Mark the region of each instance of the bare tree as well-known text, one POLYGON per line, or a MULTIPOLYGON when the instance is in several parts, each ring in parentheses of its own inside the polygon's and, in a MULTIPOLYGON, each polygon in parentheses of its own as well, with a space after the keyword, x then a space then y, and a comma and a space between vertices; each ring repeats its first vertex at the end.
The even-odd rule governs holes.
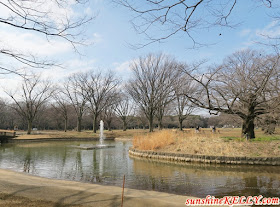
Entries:
MULTIPOLYGON (((0 24, 21 31, 28 31, 45 36, 47 42, 52 38, 59 38, 63 39, 71 44, 75 50, 77 45, 84 44, 83 31, 83 26, 92 20, 93 18, 85 14, 81 15, 75 15, 73 10, 80 8, 80 5, 85 3, 85 1, 75 0, 77 1, 53 0, 28 0, 22 1, 6 0, 0 2, 0 9, 4 12, 0 14, 0 24)), ((10 48, 8 48, 4 47, 0 47, 0 55, 6 58, 10 58, 23 65, 35 68, 43 68, 55 65, 54 62, 42 60, 36 57, 26 53, 22 53, 10 48)), ((1 63, 0 68, 0 74, 14 73, 22 75, 21 71, 11 66, 7 67, 1 63)))
POLYGON ((144 130, 145 130, 147 125, 149 124, 148 120, 145 114, 141 109, 142 108, 138 108, 137 110, 136 108, 136 115, 137 121, 139 128, 141 125, 144 130))
POLYGON ((67 131, 68 123, 68 116, 70 105, 67 99, 68 99, 66 95, 65 94, 62 89, 58 89, 58 90, 53 96, 53 97, 55 101, 52 105, 52 106, 59 115, 60 113, 64 120, 64 129, 65 133, 67 131))
POLYGON ((116 90, 119 83, 119 82, 110 71, 108 73, 104 75, 101 72, 97 73, 91 72, 87 74, 87 79, 86 77, 83 81, 85 90, 86 90, 86 96, 89 103, 89 109, 92 115, 93 119, 93 132, 96 133, 97 129, 97 121, 98 117, 103 110, 107 107, 113 104, 116 100, 116 90))
POLYGON ((172 88, 178 76, 178 65, 174 63, 174 60, 172 60, 166 56, 161 54, 157 55, 150 54, 144 57, 141 57, 131 65, 133 71, 133 75, 132 79, 128 82, 128 92, 131 96, 135 102, 145 114, 149 122, 149 129, 152 133, 154 122, 154 117, 160 107, 164 104, 168 102, 172 99, 172 88))
POLYGON ((123 131, 126 131, 127 129, 127 124, 129 120, 128 120, 130 115, 131 116, 134 111, 134 107, 132 105, 131 101, 128 96, 124 93, 120 93, 118 100, 116 104, 115 111, 116 113, 122 121, 123 123, 123 131))
POLYGON ((85 90, 84 85, 85 74, 80 73, 76 73, 76 74, 71 75, 67 80, 64 85, 64 89, 63 91, 70 101, 75 110, 75 111, 77 118, 77 131, 81 133, 82 122, 83 116, 85 112, 87 100, 87 95, 85 90))
POLYGON ((4 100, 0 98, 0 115, 1 113, 0 120, 0 128, 8 127, 7 126, 7 120, 10 114, 8 112, 8 104, 4 100))
POLYGON ((184 94, 197 106, 203 108, 208 109, 210 113, 216 113, 221 112, 229 114, 236 114, 243 120, 242 131, 242 135, 251 138, 255 138, 254 127, 255 118, 263 114, 268 113, 279 104, 279 60, 279 56, 273 56, 250 50, 245 50, 237 52, 225 59, 223 64, 214 68, 207 73, 201 74, 190 73, 189 71, 185 71, 197 84, 198 91, 192 95, 184 94))
POLYGON ((242 125, 242 120, 239 116, 234 114, 229 114, 221 113, 218 115, 214 115, 209 117, 208 122, 208 126, 225 127, 241 127, 242 125))
MULTIPOLYGON (((176 112, 178 116, 179 125, 179 129, 182 130, 183 130, 183 122, 190 114, 194 112, 195 108, 194 104, 190 102, 186 95, 184 94, 188 94, 190 96, 195 90, 195 85, 192 84, 192 80, 185 74, 182 74, 178 79, 178 80, 174 87, 175 97, 176 112)), ((183 70, 187 70, 188 66, 184 65, 182 65, 180 66, 184 68, 183 70)))
POLYGON ((108 131, 112 131, 112 123, 115 116, 116 118, 116 114, 115 111, 116 105, 114 104, 110 104, 112 105, 109 105, 104 109, 102 117, 103 117, 103 119, 107 126, 108 130, 108 131))
POLYGON ((164 116, 166 116, 170 110, 167 109, 170 109, 170 104, 173 99, 173 97, 170 101, 168 100, 162 100, 159 104, 156 110, 155 116, 157 119, 158 129, 161 130, 163 129, 163 120, 164 116))
MULTIPOLYGON (((125 0, 113 0, 116 2, 124 6, 133 12, 135 16, 132 21, 134 28, 147 39, 147 42, 136 46, 137 48, 145 46, 155 42, 163 41, 177 34, 183 33, 192 40, 194 47, 204 45, 209 43, 198 42, 194 36, 199 31, 208 30, 214 27, 235 27, 241 22, 236 22, 237 8, 240 2, 236 0, 230 0, 226 1, 222 0, 195 0, 191 1, 181 0, 168 1, 162 0, 145 0, 141 1, 125 0), (158 30, 161 32, 156 33, 158 30)), ((279 4, 277 1, 269 0, 262 0, 258 1, 254 1, 254 5, 269 9, 268 13, 273 14, 274 11, 278 13, 279 4)), ((279 14, 274 18, 279 17, 279 14)), ((221 33, 216 35, 221 36, 221 33)))
POLYGON ((259 117, 258 118, 258 126, 261 126, 262 130, 267 134, 273 134, 275 133, 275 129, 280 120, 280 104, 278 103, 272 103, 274 106, 275 104, 278 106, 274 107, 271 107, 272 109, 270 112, 263 115, 259 117))
POLYGON ((34 74, 32 78, 25 78, 22 83, 20 93, 21 91, 21 95, 18 96, 13 93, 9 92, 5 93, 10 96, 16 105, 12 106, 28 123, 28 129, 27 134, 30 134, 32 130, 32 126, 33 122, 38 115, 43 106, 46 102, 51 96, 53 92, 53 90, 50 82, 41 80, 40 76, 35 75, 34 74))

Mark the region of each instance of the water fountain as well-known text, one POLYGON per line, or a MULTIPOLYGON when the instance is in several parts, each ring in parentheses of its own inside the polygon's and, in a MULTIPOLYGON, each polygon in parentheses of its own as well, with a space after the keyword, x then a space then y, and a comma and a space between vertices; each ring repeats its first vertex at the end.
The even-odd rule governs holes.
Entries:
POLYGON ((109 145, 107 145, 103 144, 103 143, 105 136, 103 132, 104 130, 104 123, 101 119, 100 124, 100 129, 99 144, 97 145, 88 145, 76 146, 73 147, 86 150, 96 149, 111 148, 115 146, 109 145))
POLYGON ((104 134, 103 133, 104 127, 104 123, 101 119, 100 124, 100 138, 99 136, 100 140, 99 138, 100 143, 99 146, 103 146, 104 134))

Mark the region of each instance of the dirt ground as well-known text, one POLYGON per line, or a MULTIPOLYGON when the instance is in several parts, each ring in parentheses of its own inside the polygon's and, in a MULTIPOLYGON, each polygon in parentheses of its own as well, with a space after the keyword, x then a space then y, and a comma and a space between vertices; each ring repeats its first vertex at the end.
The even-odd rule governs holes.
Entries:
POLYGON ((32 200, 25 197, 17 196, 9 194, 4 193, 0 193, 0 207, 13 207, 17 206, 28 207, 66 207, 74 206, 77 207, 82 207, 82 205, 72 205, 55 203, 50 201, 38 200, 32 200))

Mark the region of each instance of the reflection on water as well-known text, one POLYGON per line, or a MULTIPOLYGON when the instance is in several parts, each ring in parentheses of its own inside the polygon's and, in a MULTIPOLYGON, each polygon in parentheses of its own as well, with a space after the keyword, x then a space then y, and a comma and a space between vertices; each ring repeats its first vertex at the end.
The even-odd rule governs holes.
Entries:
POLYGON ((208 195, 222 196, 227 195, 260 195, 279 196, 280 190, 280 182, 279 167, 257 166, 236 166, 200 164, 189 163, 183 164, 179 164, 158 162, 134 158, 134 170, 137 174, 148 177, 150 180, 143 179, 144 185, 149 186, 155 186, 154 190, 173 192, 180 192, 187 195, 200 196, 204 197, 208 195))
POLYGON ((82 150, 70 146, 85 144, 89 142, 63 142, 29 143, 7 144, 0 147, 0 168, 11 169, 17 171, 50 178, 72 180, 110 185, 122 186, 122 178, 125 173, 126 176, 126 187, 133 188, 168 192, 177 194, 198 196, 203 198, 207 195, 221 196, 228 195, 250 195, 279 196, 280 192, 280 167, 270 166, 249 166, 196 164, 192 163, 180 164, 153 161, 134 158, 128 156, 128 150, 131 145, 130 142, 117 141, 105 143, 116 146, 114 148, 91 150, 82 150))

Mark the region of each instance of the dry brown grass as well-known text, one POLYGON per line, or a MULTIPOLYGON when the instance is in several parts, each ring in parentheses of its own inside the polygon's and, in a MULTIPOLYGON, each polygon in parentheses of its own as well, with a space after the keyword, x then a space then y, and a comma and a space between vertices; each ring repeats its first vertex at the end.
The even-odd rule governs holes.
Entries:
MULTIPOLYGON (((99 131, 95 134, 90 130, 85 130, 81 132, 73 131, 66 131, 68 132, 53 130, 41 130, 37 131, 33 131, 31 135, 27 135, 26 131, 17 131, 17 139, 40 139, 47 138, 45 139, 52 138, 98 138, 99 136, 99 131)), ((109 131, 105 130, 104 133, 105 137, 128 138, 132 138, 135 134, 139 134, 139 133, 143 134, 148 132, 148 130, 138 129, 132 129, 134 130, 129 130, 125 131, 121 130, 117 130, 109 131)))
MULTIPOLYGON (((197 134, 194 129, 189 129, 182 132, 178 131, 166 130, 162 132, 158 132, 154 133, 144 136, 135 136, 133 146, 138 149, 149 150, 157 150, 159 151, 170 152, 192 154, 210 155, 225 156, 239 156, 262 157, 271 157, 280 156, 280 140, 266 141, 247 141, 237 137, 240 137, 240 129, 218 129, 217 133, 212 133, 210 129, 203 129, 197 134), (224 138, 224 136, 229 137, 234 137, 232 138, 224 138), (166 136, 162 135, 166 134, 166 136), (170 139, 166 138, 170 137, 170 139)), ((261 130, 257 131, 258 136, 261 137, 261 130)))
POLYGON ((176 139, 176 134, 169 130, 164 130, 160 131, 143 135, 134 135, 133 144, 134 147, 138 149, 145 150, 151 150, 160 149, 166 146, 170 145, 174 143, 176 139))

